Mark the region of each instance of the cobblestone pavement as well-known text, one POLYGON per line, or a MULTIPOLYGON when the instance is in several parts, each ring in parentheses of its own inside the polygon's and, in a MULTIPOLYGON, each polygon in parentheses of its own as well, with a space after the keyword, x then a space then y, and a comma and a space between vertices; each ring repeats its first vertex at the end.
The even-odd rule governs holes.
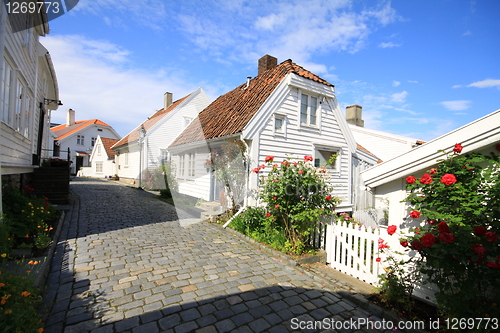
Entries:
POLYGON ((348 327, 359 319, 380 326, 383 320, 358 307, 348 299, 330 290, 309 275, 266 254, 215 225, 203 222, 181 227, 173 207, 159 200, 151 193, 106 181, 77 178, 70 183, 73 193, 72 208, 67 214, 47 282, 45 332, 149 332, 322 332, 342 324, 344 328, 330 331, 359 332, 369 331, 362 327, 348 327), (314 329, 306 329, 319 321, 322 325, 314 329))

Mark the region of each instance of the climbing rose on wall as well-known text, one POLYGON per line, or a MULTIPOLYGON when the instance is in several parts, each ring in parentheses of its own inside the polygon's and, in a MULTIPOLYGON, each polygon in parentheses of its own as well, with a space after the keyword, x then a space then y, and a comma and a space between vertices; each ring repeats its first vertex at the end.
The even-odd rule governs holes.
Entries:
POLYGON ((447 243, 451 243, 455 241, 455 238, 453 233, 443 232, 439 235, 439 239, 443 242, 447 243))
POLYGON ((419 180, 421 184, 429 184, 433 182, 432 178, 429 174, 425 173, 420 179, 421 180, 419 180))
POLYGON ((485 255, 487 251, 485 247, 481 244, 474 244, 476 245, 472 246, 472 251, 479 256, 483 256, 485 255))
POLYGON ((397 230, 397 226, 395 225, 390 225, 392 226, 388 226, 387 231, 387 232, 389 235, 393 235, 396 231, 397 230))
POLYGON ((458 154, 461 153, 461 152, 463 148, 461 144, 459 143, 458 143, 454 145, 453 152, 458 154))
POLYGON ((441 179, 440 182, 446 185, 450 185, 453 184, 457 182, 455 175, 451 174, 444 174, 441 179))
POLYGON ((446 222, 441 222, 438 224, 438 228, 441 233, 446 232, 450 231, 449 230, 449 227, 446 222))
POLYGON ((474 228, 474 233, 479 236, 483 236, 485 235, 487 231, 485 227, 481 226, 477 226, 475 227, 474 228))
POLYGON ((416 178, 412 176, 408 176, 406 179, 406 182, 409 184, 414 184, 416 179, 416 178))
POLYGON ((268 162, 272 162, 274 159, 274 157, 272 156, 267 156, 265 159, 266 164, 268 162))
POLYGON ((431 247, 436 242, 436 238, 433 234, 429 233, 427 233, 421 238, 421 242, 424 247, 431 247))
POLYGON ((420 217, 420 212, 413 210, 415 211, 410 212, 410 217, 415 219, 419 217, 420 217))
POLYGON ((307 161, 305 162, 309 161, 313 161, 313 157, 311 156, 304 156, 304 161, 307 161))
POLYGON ((499 238, 500 237, 493 232, 486 232, 485 235, 487 241, 490 242, 497 242, 499 238))

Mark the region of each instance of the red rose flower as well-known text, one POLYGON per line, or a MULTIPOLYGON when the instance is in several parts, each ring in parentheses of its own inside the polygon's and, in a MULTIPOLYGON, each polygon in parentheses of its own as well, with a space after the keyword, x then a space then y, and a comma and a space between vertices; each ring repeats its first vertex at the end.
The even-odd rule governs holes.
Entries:
POLYGON ((380 262, 381 260, 380 256, 379 258, 378 256, 376 259, 376 262, 380 262))
POLYGON ((274 196, 273 198, 272 196, 272 200, 276 200, 278 198, 274 196))
POLYGON ((265 162, 272 162, 274 159, 274 157, 272 156, 268 156, 265 158, 265 162))
POLYGON ((406 178, 406 182, 409 184, 414 184, 416 180, 416 178, 412 176, 410 176, 406 178))
POLYGON ((266 213, 265 217, 267 218, 271 216, 271 214, 270 213, 266 213))
POLYGON ((476 255, 480 256, 484 256, 487 251, 487 249, 481 244, 474 244, 476 245, 472 246, 472 250, 476 255))
POLYGON ((451 243, 455 241, 455 238, 453 233, 444 232, 439 235, 439 239, 443 242, 447 243, 451 243))
POLYGON ((279 209, 280 205, 276 204, 275 207, 275 209, 279 209))
POLYGON ((330 201, 332 197, 330 196, 332 195, 328 195, 324 198, 329 201, 330 201))
POLYGON ((427 222, 432 225, 433 225, 437 222, 433 220, 432 220, 428 220, 427 222))
POLYGON ((379 250, 380 249, 388 248, 390 247, 386 244, 381 243, 381 244, 378 245, 379 250))
POLYGON ((429 170, 429 173, 432 174, 436 174, 437 173, 437 169, 433 168, 429 170))
POLYGON ((311 156, 306 156, 308 155, 304 156, 304 161, 307 161, 305 162, 309 161, 313 161, 313 157, 311 156))
POLYGON ((478 226, 474 227, 474 234, 478 235, 479 236, 483 236, 485 235, 487 231, 485 227, 481 226, 478 226))
POLYGON ((499 236, 493 232, 489 231, 491 232, 486 232, 485 235, 487 241, 492 242, 497 242, 499 238, 499 236))
POLYGON ((444 184, 446 185, 450 185, 456 183, 457 181, 456 177, 452 174, 447 174, 443 175, 440 181, 444 184))
POLYGON ((449 230, 449 227, 446 222, 441 222, 438 224, 438 228, 441 233, 446 232, 450 231, 449 230))
POLYGON ((493 268, 497 269, 500 268, 500 263, 491 261, 487 261, 486 264, 487 267, 493 268))
POLYGON ((265 169, 265 165, 263 163, 260 167, 261 169, 265 169))
POLYGON ((387 231, 387 232, 389 235, 393 235, 396 231, 397 230, 397 226, 395 225, 390 225, 392 226, 388 226, 387 231))
POLYGON ((455 144, 453 150, 453 152, 458 154, 459 152, 460 154, 463 148, 462 145, 458 143, 459 144, 455 144))
POLYGON ((413 210, 414 211, 410 212, 410 217, 415 219, 416 218, 420 217, 420 212, 413 210))
POLYGON ((402 240, 401 242, 400 240, 400 245, 404 247, 407 247, 408 245, 408 241, 404 240, 402 240))
POLYGON ((298 173, 299 174, 303 174, 303 170, 299 170, 298 173))
POLYGON ((419 179, 421 180, 419 180, 421 184, 428 184, 432 183, 432 179, 430 175, 426 173, 419 179))
POLYGON ((436 241, 436 237, 430 233, 426 233, 426 234, 422 236, 421 241, 422 245, 426 247, 431 247, 436 241))
POLYGON ((253 171, 254 173, 258 174, 260 170, 260 168, 258 167, 256 168, 254 168, 253 171))
POLYGON ((416 240, 411 243, 412 248, 418 251, 421 251, 423 247, 421 242, 420 242, 416 240))

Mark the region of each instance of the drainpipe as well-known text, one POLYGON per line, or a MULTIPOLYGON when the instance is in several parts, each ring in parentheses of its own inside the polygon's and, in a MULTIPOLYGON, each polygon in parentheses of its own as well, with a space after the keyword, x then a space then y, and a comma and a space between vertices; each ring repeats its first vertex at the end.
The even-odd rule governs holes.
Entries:
MULTIPOLYGON (((5 6, 0 5, 0 45, 3 45, 0 49, 0 59, 4 59, 4 47, 3 47, 5 39, 5 30, 7 17, 6 12, 5 6)), ((2 223, 2 194, 3 196, 2 189, 2 170, 1 155, 0 157, 0 223, 2 223)), ((0 77, 3 77, 3 60, 0 64, 0 77)), ((2 136, 1 123, 0 125, 0 138, 2 136)), ((0 81, 0 85, 1 91, 3 91, 3 86, 0 81)))
POLYGON ((239 141, 242 141, 245 146, 246 150, 246 159, 245 180, 245 191, 244 202, 243 207, 240 208, 237 213, 228 220, 223 226, 223 228, 225 228, 231 223, 233 219, 243 212, 247 208, 248 204, 249 182, 249 163, 250 159, 249 152, 249 148, 247 144, 241 136, 239 141))

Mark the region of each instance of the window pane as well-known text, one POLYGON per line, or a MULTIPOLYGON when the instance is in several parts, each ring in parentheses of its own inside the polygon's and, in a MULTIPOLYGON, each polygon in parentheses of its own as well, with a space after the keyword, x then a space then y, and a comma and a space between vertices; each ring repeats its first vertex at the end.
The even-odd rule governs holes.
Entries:
POLYGON ((317 98, 315 97, 311 97, 310 100, 310 125, 316 125, 316 121, 317 117, 316 118, 317 106, 317 98))
POLYGON ((275 131, 278 132, 283 132, 283 119, 279 118, 275 118, 275 131))
POLYGON ((301 97, 301 109, 300 122, 306 124, 307 122, 307 118, 308 100, 308 95, 302 94, 301 97))

